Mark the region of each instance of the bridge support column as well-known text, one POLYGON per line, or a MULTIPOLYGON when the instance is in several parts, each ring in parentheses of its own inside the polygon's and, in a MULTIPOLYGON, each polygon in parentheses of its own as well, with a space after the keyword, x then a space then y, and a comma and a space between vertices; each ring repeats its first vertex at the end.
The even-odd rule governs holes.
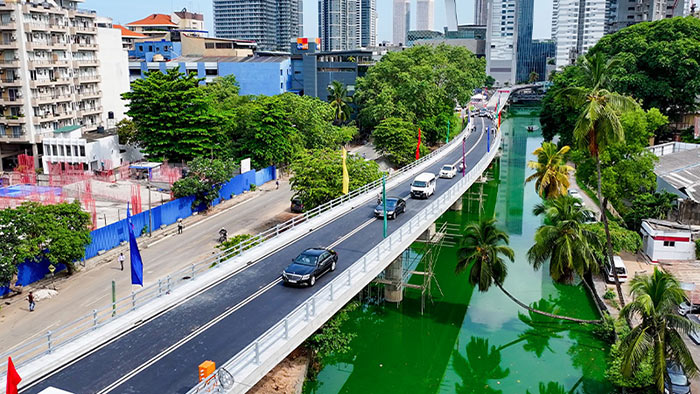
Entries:
POLYGON ((448 209, 451 211, 461 211, 463 206, 463 202, 461 197, 448 209))
POLYGON ((430 241, 436 233, 436 225, 437 224, 433 223, 418 237, 419 240, 424 241, 430 241))
POLYGON ((397 303, 403 301, 403 275, 402 254, 385 269, 385 279, 392 284, 385 284, 384 288, 385 296, 385 300, 389 302, 393 302, 397 303))

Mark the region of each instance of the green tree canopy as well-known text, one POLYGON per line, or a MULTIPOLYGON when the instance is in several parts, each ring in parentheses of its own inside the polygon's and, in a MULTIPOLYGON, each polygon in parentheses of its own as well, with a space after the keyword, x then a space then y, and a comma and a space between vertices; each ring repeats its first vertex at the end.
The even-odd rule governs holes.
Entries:
POLYGON ((570 151, 570 146, 565 146, 558 150, 555 144, 548 142, 543 142, 542 146, 533 152, 538 161, 528 161, 527 166, 535 170, 535 173, 526 179, 526 183, 535 180, 535 187, 539 195, 544 198, 555 198, 564 195, 566 195, 570 184, 569 179, 569 172, 573 171, 573 168, 566 164, 566 154, 570 151))
POLYGON ((700 39, 700 19, 688 16, 684 18, 680 17, 636 24, 601 38, 595 46, 588 51, 591 55, 600 53, 609 58, 616 56, 622 61, 611 70, 610 81, 614 90, 638 99, 646 109, 654 107, 675 120, 697 108, 697 97, 700 93, 700 39))
POLYGON ((73 203, 63 203, 52 205, 43 205, 31 202, 25 203, 14 209, 9 208, 0 210, 0 250, 0 283, 8 283, 17 271, 17 265, 26 261, 41 261, 45 256, 52 265, 65 264, 70 274, 73 270, 73 262, 84 257, 86 245, 90 244, 90 229, 91 223, 89 214, 81 210, 80 205, 77 201, 73 203))
POLYGON ((237 107, 240 103, 247 100, 239 95, 239 87, 235 75, 231 74, 223 77, 217 77, 211 82, 201 87, 212 109, 220 113, 230 111, 237 107))
POLYGON ((216 130, 217 118, 212 113, 204 90, 199 87, 199 79, 193 74, 186 75, 175 69, 170 69, 165 73, 154 71, 146 73, 145 78, 132 81, 131 91, 122 94, 122 98, 127 101, 128 110, 127 115, 133 119, 136 127, 135 137, 145 154, 154 159, 168 159, 172 161, 188 160, 198 156, 215 154, 218 156, 222 150, 221 139, 216 130))
MULTIPOLYGON (((478 58, 465 48, 442 45, 436 47, 418 45, 399 52, 391 52, 382 57, 381 61, 369 69, 366 75, 357 81, 357 90, 353 98, 360 108, 358 118, 363 130, 372 130, 383 120, 389 118, 400 118, 414 124, 442 113, 452 113, 456 103, 465 106, 469 102, 473 89, 482 86, 486 78, 484 60, 478 58)), ((441 139, 440 135, 426 134, 425 140, 432 144, 441 139)))
POLYGON ((188 163, 188 175, 174 183, 172 189, 176 198, 191 196, 195 196, 195 200, 192 204, 193 208, 203 204, 208 208, 217 197, 223 183, 229 180, 235 175, 236 165, 230 160, 211 159, 202 157, 198 157, 188 163))
POLYGON ((304 147, 308 149, 320 149, 327 148, 334 149, 349 142, 357 133, 357 128, 354 126, 337 126, 333 125, 334 117, 334 109, 330 104, 319 99, 309 96, 301 96, 291 93, 285 93, 279 96, 279 97, 286 107, 288 115, 288 119, 298 131, 303 141, 304 147))
POLYGON ((635 231, 640 231, 642 220, 647 219, 666 219, 668 214, 673 207, 674 203, 678 197, 674 194, 664 191, 660 193, 647 193, 637 194, 632 201, 628 211, 623 216, 626 226, 635 231))
MULTIPOLYGON (((642 240, 640 235, 635 231, 629 230, 622 227, 615 222, 611 220, 609 227, 611 237, 612 251, 614 254, 618 254, 622 251, 633 253, 637 252, 642 246, 642 240)), ((598 241, 594 245, 594 253, 599 264, 603 264, 605 260, 604 248, 606 240, 606 235, 604 227, 602 223, 591 223, 584 226, 594 234, 598 241)))
MULTIPOLYGON (((415 160, 415 156, 418 140, 418 128, 411 123, 399 118, 388 118, 381 121, 379 125, 373 131, 374 144, 377 149, 386 155, 389 160, 398 166, 401 167, 415 160)), ((421 144, 421 156, 427 153, 427 149, 424 144, 421 144)))
POLYGON ((352 102, 352 98, 348 96, 348 88, 338 81, 332 81, 331 85, 327 87, 328 93, 328 101, 334 113, 334 121, 336 124, 340 124, 349 120, 352 109, 349 104, 352 102))
MULTIPOLYGON (((300 198, 306 209, 312 209, 342 195, 342 154, 340 150, 322 149, 324 150, 312 150, 301 153, 294 161, 291 166, 293 175, 290 181, 295 197, 300 198)), ((348 155, 346 162, 349 178, 349 189, 353 190, 380 178, 381 174, 376 163, 372 161, 368 161, 354 155, 348 155)))

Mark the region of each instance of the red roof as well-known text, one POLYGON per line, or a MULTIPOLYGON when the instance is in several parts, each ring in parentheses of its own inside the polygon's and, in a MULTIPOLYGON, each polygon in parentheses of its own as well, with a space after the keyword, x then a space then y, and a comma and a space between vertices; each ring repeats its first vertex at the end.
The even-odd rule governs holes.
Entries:
POLYGON ((132 22, 127 24, 127 26, 170 26, 177 27, 178 25, 172 22, 170 15, 160 14, 153 14, 141 20, 132 22))
POLYGON ((114 23, 113 28, 120 30, 121 32, 122 37, 140 38, 144 38, 148 36, 145 35, 140 33, 134 32, 120 25, 115 24, 114 23))

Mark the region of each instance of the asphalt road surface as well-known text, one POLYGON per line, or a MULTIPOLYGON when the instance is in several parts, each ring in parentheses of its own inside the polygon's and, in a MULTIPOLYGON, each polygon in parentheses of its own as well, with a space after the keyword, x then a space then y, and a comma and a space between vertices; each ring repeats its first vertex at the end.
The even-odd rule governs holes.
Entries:
MULTIPOLYGON (((21 393, 36 393, 50 386, 77 393, 185 393, 197 383, 198 365, 205 360, 212 360, 219 366, 232 357, 303 302, 315 291, 325 285, 331 278, 341 273, 377 244, 382 238, 382 221, 373 218, 374 201, 351 211, 283 248, 277 250, 235 275, 172 309, 113 340, 69 365, 50 374, 29 388, 23 389, 21 393), (332 245, 339 257, 336 271, 322 276, 314 288, 282 286, 280 274, 297 254, 309 247, 327 247, 332 245)), ((427 200, 408 199, 406 212, 388 223, 388 232, 393 232, 444 192, 458 179, 459 175, 453 179, 438 179, 435 195, 427 200)), ((472 168, 486 152, 486 118, 476 118, 478 131, 467 137, 467 169, 472 168)), ((430 166, 425 172, 438 173, 441 165, 461 161, 462 149, 456 148, 441 162, 430 166)), ((390 195, 408 197, 412 178, 386 192, 390 195)))

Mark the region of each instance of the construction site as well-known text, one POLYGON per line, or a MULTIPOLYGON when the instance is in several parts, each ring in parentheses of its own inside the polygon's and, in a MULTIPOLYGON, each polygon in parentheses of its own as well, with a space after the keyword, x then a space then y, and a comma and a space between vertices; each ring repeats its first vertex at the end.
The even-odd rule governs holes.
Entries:
MULTIPOLYGON (((34 202, 46 205, 67 202, 79 201, 84 211, 90 214, 93 230, 119 221, 126 218, 127 204, 134 215, 172 200, 172 184, 182 177, 182 169, 165 163, 123 163, 113 170, 99 171, 86 171, 82 164, 73 164, 63 163, 49 164, 49 174, 43 174, 35 168, 34 156, 24 154, 18 156, 18 164, 13 171, 0 173, 0 209, 14 208, 26 202, 34 202)), ((112 163, 104 163, 103 168, 112 168, 112 163)))

